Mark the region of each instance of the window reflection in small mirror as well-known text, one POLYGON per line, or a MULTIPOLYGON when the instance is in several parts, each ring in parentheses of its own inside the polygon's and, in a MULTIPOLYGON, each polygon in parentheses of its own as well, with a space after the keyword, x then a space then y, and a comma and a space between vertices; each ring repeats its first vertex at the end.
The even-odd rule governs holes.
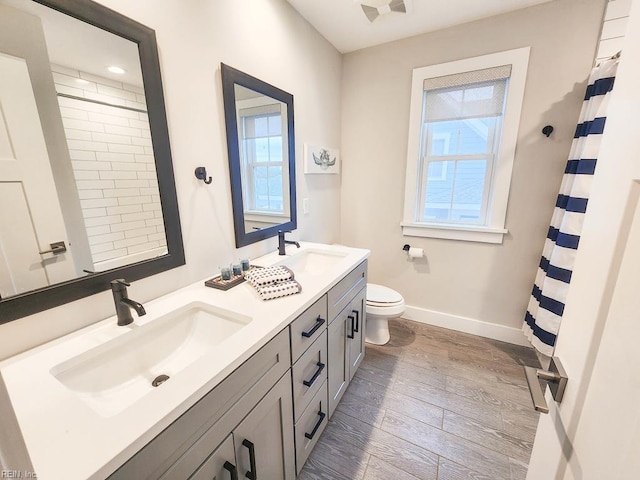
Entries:
POLYGON ((287 128, 287 104, 237 84, 235 89, 243 195, 245 231, 259 230, 289 221, 290 204, 288 182, 289 182, 287 128))

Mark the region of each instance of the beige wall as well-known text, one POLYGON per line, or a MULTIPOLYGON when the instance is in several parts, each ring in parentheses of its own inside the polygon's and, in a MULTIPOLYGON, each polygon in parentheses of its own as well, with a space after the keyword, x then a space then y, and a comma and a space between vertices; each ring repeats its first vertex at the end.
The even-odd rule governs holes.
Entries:
POLYGON ((588 74, 592 66, 606 0, 561 0, 344 55, 343 73, 342 142, 343 165, 341 223, 342 243, 371 249, 369 280, 398 290, 411 308, 406 312, 413 318, 427 320, 452 318, 440 314, 466 317, 456 328, 473 322, 473 332, 492 336, 488 332, 497 325, 507 339, 517 340, 536 271, 578 116, 588 74), (531 46, 531 53, 506 223, 509 232, 502 245, 409 237, 403 237, 400 226, 403 208, 411 75, 414 68, 526 46, 531 46), (426 260, 409 262, 401 249, 405 243, 425 248, 426 260), (548 140, 539 132, 548 123, 556 129, 548 140))
MULTIPOLYGON (((294 94, 298 199, 309 198, 310 214, 305 216, 299 207, 298 220, 299 228, 291 238, 332 243, 339 240, 340 179, 336 176, 317 176, 307 179, 302 172, 302 147, 304 142, 321 143, 333 146, 340 145, 340 109, 341 55, 283 0, 244 0, 222 1, 200 0, 136 0, 98 0, 103 4, 156 30, 187 265, 134 283, 130 289, 131 297, 142 302, 215 274, 218 267, 242 257, 254 258, 277 248, 277 240, 271 239, 239 250, 235 250, 219 64, 223 62, 294 94), (194 169, 203 164, 213 179, 212 185, 205 185, 194 177, 194 169)), ((111 292, 104 293, 0 326, 0 359, 115 314, 111 292)))

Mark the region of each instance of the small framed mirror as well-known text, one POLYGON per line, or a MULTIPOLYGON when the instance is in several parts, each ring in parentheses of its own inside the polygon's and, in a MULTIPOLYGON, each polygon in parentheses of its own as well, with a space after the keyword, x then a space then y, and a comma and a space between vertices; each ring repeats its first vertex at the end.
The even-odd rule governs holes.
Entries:
POLYGON ((277 235, 279 230, 288 231, 297 228, 296 205, 294 120, 293 95, 227 65, 221 64, 224 103, 236 246, 242 247, 277 235))

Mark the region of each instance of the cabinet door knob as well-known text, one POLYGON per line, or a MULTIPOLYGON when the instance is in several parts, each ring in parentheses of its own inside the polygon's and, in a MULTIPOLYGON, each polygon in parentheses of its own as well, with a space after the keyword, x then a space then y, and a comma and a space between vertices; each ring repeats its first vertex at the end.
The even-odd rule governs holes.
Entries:
POLYGON ((250 466, 250 470, 245 473, 245 477, 251 480, 257 480, 256 464, 255 451, 255 447, 253 443, 247 439, 243 439, 242 445, 248 448, 249 452, 250 466))
POLYGON ((228 471, 229 471, 231 480, 238 480, 238 477, 237 470, 236 466, 229 462, 230 461, 225 461, 223 468, 228 471))

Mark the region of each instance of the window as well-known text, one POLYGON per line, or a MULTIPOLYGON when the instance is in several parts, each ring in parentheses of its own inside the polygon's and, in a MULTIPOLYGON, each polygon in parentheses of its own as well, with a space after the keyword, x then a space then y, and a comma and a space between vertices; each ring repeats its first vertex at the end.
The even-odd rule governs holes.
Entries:
POLYGON ((281 103, 265 102, 264 96, 258 99, 245 100, 239 103, 238 113, 239 125, 239 141, 242 174, 243 182, 243 196, 245 216, 257 215, 262 217, 283 216, 288 209, 288 192, 285 192, 288 173, 286 146, 283 141, 286 124, 286 107, 281 103))
POLYGON ((506 232, 504 225, 511 173, 528 60, 529 48, 524 48, 450 63, 414 69, 413 76, 403 229, 403 235, 422 236, 499 243, 506 232))

